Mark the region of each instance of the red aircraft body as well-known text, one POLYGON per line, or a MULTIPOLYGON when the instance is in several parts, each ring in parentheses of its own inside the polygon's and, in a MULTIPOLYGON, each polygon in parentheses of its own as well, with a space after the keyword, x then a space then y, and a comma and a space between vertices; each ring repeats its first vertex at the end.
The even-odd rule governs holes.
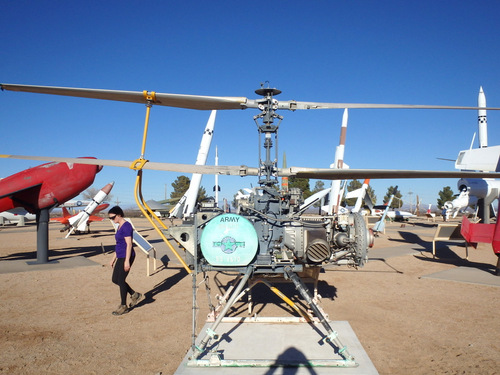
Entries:
POLYGON ((461 233, 465 240, 474 247, 476 247, 477 243, 491 243, 495 254, 496 254, 500 257, 500 222, 490 224, 476 223, 471 223, 467 217, 463 216, 462 224, 461 229, 461 233))
POLYGON ((58 204, 61 204, 79 194, 93 183, 95 176, 102 168, 102 166, 56 162, 51 162, 32 168, 25 170, 0 180, 0 212, 12 209, 16 207, 23 207, 31 213, 36 213, 43 209, 52 207, 58 204))
MULTIPOLYGON (((497 222, 489 224, 479 223, 473 223, 465 216, 463 216, 461 228, 461 233, 465 240, 476 249, 477 243, 491 243, 494 252, 498 257, 495 274, 500 277, 500 222, 497 217, 497 222)), ((499 207, 500 209, 500 202, 499 207)))

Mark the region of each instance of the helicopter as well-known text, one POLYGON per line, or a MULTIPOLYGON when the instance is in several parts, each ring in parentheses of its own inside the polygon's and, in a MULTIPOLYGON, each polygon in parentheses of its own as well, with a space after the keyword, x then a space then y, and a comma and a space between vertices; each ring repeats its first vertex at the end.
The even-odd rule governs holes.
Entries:
MULTIPOLYGON (((158 93, 146 91, 140 92, 7 84, 0 84, 2 90, 17 91, 120 101, 146 104, 146 122, 141 157, 133 161, 1 155, 6 158, 75 162, 124 167, 136 170, 140 182, 143 168, 188 173, 246 176, 257 176, 259 186, 251 191, 249 198, 240 202, 236 213, 225 213, 213 202, 204 202, 191 216, 184 218, 181 224, 158 230, 168 246, 167 236, 174 238, 184 251, 183 256, 176 254, 188 273, 193 273, 193 305, 195 305, 195 279, 197 274, 213 271, 228 271, 240 275, 235 287, 224 302, 213 323, 199 342, 195 342, 195 319, 193 316, 192 364, 203 365, 201 358, 206 353, 209 342, 221 339, 215 330, 252 277, 270 277, 279 276, 293 283, 327 333, 322 340, 331 344, 342 359, 333 366, 355 366, 356 362, 329 323, 316 298, 305 285, 303 279, 312 275, 317 280, 321 268, 326 265, 345 265, 360 268, 368 261, 368 250, 373 242, 373 236, 360 213, 334 213, 322 216, 304 215, 302 192, 298 188, 278 189, 278 178, 283 177, 297 177, 333 180, 363 178, 431 178, 498 177, 499 173, 455 171, 422 171, 347 169, 325 169, 302 167, 277 168, 278 151, 276 146, 273 154, 273 146, 278 143, 278 131, 284 117, 277 112, 286 110, 362 108, 479 109, 472 107, 384 104, 328 103, 277 100, 282 91, 261 85, 255 92, 260 98, 202 96, 158 93), (258 129, 259 145, 259 167, 194 165, 151 162, 143 157, 150 109, 154 105, 203 110, 257 109, 259 113, 252 117, 258 129)), ((136 189, 136 202, 145 215, 149 212, 141 195, 140 184, 136 189)))

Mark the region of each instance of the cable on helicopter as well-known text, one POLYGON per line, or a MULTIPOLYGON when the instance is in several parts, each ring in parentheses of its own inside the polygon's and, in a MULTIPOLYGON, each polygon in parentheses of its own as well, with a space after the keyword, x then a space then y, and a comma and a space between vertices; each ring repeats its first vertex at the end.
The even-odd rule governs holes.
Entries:
POLYGON ((142 214, 146 217, 153 227, 159 234, 162 239, 178 259, 189 275, 192 271, 191 270, 184 260, 167 239, 157 224, 158 222, 164 229, 168 229, 165 225, 154 213, 144 200, 142 193, 142 170, 144 166, 149 160, 144 159, 150 114, 150 110, 155 100, 155 92, 142 91, 147 101, 146 106, 146 114, 140 158, 136 159, 130 166, 130 169, 137 170, 137 175, 135 184, 134 195, 136 203, 142 214), (155 217, 156 223, 151 219, 155 217))

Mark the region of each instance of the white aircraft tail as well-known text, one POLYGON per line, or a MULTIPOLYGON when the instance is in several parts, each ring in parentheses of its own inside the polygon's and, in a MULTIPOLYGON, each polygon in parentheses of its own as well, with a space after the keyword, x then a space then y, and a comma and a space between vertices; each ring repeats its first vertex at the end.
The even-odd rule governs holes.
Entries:
MULTIPOLYGON (((394 199, 394 193, 390 198, 386 208, 384 212, 379 221, 376 222, 373 228, 373 232, 376 233, 383 232, 385 228, 385 220, 390 207, 392 203, 393 197, 394 199)), ((397 191, 397 187, 396 185, 395 191, 397 191)))

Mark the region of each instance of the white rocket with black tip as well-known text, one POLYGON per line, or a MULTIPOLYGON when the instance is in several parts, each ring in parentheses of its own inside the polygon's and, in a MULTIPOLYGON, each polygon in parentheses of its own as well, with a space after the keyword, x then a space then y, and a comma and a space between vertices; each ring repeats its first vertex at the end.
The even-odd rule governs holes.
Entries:
MULTIPOLYGON (((487 115, 485 109, 479 109, 478 112, 478 121, 479 147, 484 148, 488 146, 487 129, 487 115)), ((484 92, 481 85, 478 97, 478 107, 486 108, 486 100, 484 92)))

